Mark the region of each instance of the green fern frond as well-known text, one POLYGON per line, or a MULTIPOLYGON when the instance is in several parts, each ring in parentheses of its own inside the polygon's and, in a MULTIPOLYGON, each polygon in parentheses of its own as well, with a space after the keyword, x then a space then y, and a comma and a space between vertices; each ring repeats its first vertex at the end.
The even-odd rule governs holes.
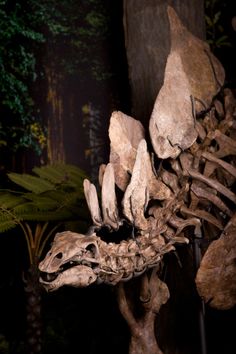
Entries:
POLYGON ((26 174, 9 173, 8 176, 13 182, 29 191, 39 194, 48 190, 51 190, 55 188, 53 184, 48 181, 32 175, 26 174))
POLYGON ((0 223, 2 223, 6 221, 10 221, 15 219, 13 214, 5 210, 1 209, 0 210, 0 223))
POLYGON ((65 193, 64 198, 61 204, 60 208, 63 207, 64 207, 72 209, 76 208, 77 204, 79 203, 80 195, 78 195, 78 193, 73 192, 75 193, 65 193))
POLYGON ((54 201, 55 201, 61 205, 64 201, 66 197, 66 193, 64 191, 60 190, 51 190, 41 194, 41 196, 45 196, 53 200, 54 201))
POLYGON ((7 231, 16 227, 18 223, 13 220, 10 220, 6 221, 0 222, 0 233, 3 233, 7 231))
POLYGON ((4 208, 5 209, 9 209, 13 208, 18 205, 24 203, 24 198, 21 197, 23 196, 18 195, 14 195, 16 194, 12 193, 1 191, 0 191, 0 207, 4 208))
POLYGON ((0 233, 6 232, 7 231, 17 226, 19 223, 13 214, 9 212, 4 209, 0 208, 0 233))
POLYGON ((6 210, 16 223, 27 221, 59 221, 74 220, 78 219, 80 214, 83 214, 84 206, 84 197, 82 185, 83 180, 86 176, 84 172, 76 166, 70 165, 59 164, 33 168, 33 172, 37 175, 10 173, 8 175, 13 182, 27 190, 27 192, 17 192, 8 190, 0 195, 0 209, 3 205, 6 210))
POLYGON ((76 204, 82 200, 84 200, 84 198, 81 198, 81 194, 77 191, 79 190, 71 189, 73 190, 59 190, 49 191, 45 193, 41 194, 41 196, 45 196, 50 199, 58 203, 59 207, 63 207, 62 206, 76 203, 76 204))
POLYGON ((49 181, 54 184, 60 184, 66 181, 67 178, 65 170, 62 168, 60 168, 60 165, 46 165, 48 166, 39 167, 35 167, 33 170, 33 172, 41 178, 45 179, 49 181))
MULTIPOLYGON (((77 167, 72 165, 66 165, 67 167, 67 172, 71 181, 78 187, 82 187, 83 185, 83 180, 88 177, 85 173, 84 171, 77 167)), ((81 188, 81 191, 83 191, 83 188, 81 188)))
POLYGON ((26 203, 19 205, 13 208, 11 211, 15 215, 19 218, 23 220, 24 220, 24 215, 27 214, 32 214, 32 217, 38 210, 34 203, 29 202, 27 201, 26 203))
POLYGON ((62 164, 58 164, 56 165, 50 165, 41 167, 37 167, 33 169, 33 172, 39 176, 40 177, 49 181, 54 184, 73 184, 75 187, 82 184, 83 179, 86 178, 86 173, 85 175, 84 171, 77 167, 72 165, 62 164))
POLYGON ((45 195, 40 195, 32 193, 26 193, 28 194, 24 194, 25 198, 30 201, 35 205, 35 207, 41 211, 55 210, 56 209, 59 207, 60 207, 60 203, 57 201, 45 195))

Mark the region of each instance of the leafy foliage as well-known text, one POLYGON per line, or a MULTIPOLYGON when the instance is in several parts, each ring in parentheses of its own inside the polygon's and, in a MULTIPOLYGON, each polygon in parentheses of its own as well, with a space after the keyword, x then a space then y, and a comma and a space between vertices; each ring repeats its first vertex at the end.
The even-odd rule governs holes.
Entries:
POLYGON ((64 57, 58 58, 57 62, 59 71, 63 74, 72 75, 87 71, 98 81, 105 79, 111 75, 102 63, 100 56, 101 55, 97 50, 109 33, 109 17, 107 13, 108 1, 94 0, 81 1, 71 0, 61 0, 60 2, 53 0, 45 0, 40 2, 41 10, 46 12, 45 14, 48 18, 48 24, 46 37, 52 45, 50 47, 52 51, 61 47, 64 57))
MULTIPOLYGON (((9 173, 8 175, 11 181, 26 190, 25 192, 7 191, 4 190, 0 191, 0 232, 2 232, 2 221, 11 220, 17 225, 18 221, 42 221, 69 220, 80 217, 77 213, 82 205, 83 198, 82 181, 85 176, 84 172, 75 166, 69 165, 56 165, 52 166, 46 166, 33 169, 37 176, 26 174, 9 173)), ((7 229, 4 226, 4 231, 7 229)))
POLYGON ((231 45, 230 40, 228 36, 225 32, 225 29, 223 25, 222 18, 222 14, 224 9, 226 5, 226 2, 218 0, 206 0, 205 3, 205 9, 206 13, 205 15, 207 35, 207 41, 210 45, 212 50, 218 49, 224 47, 230 47, 231 45))
POLYGON ((34 168, 35 175, 10 173, 8 175, 11 181, 18 186, 15 190, 0 190, 0 233, 5 232, 17 226, 21 226, 27 241, 31 264, 35 256, 39 256, 43 250, 47 240, 55 229, 62 223, 74 221, 87 217, 84 202, 82 183, 85 176, 84 172, 75 166, 58 164, 53 166, 53 165, 34 168), (31 229, 35 226, 35 232, 31 229))
POLYGON ((0 4, 0 96, 1 103, 0 110, 1 114, 0 131, 0 145, 6 146, 13 151, 17 150, 21 146, 29 147, 31 144, 36 149, 41 150, 42 146, 37 139, 31 132, 31 126, 35 123, 36 119, 33 99, 30 92, 30 86, 36 79, 36 59, 34 53, 35 46, 44 41, 43 35, 36 29, 37 23, 31 21, 31 7, 30 2, 24 1, 18 1, 14 2, 7 0, 1 0, 0 4))
POLYGON ((14 152, 21 148, 29 148, 41 154, 46 142, 46 132, 41 121, 40 111, 34 100, 31 88, 36 86, 45 76, 43 63, 40 58, 39 53, 43 51, 46 42, 50 43, 48 50, 62 47, 64 55, 59 60, 58 70, 63 74, 72 75, 79 70, 84 70, 87 66, 98 80, 105 78, 105 69, 101 67, 101 63, 96 55, 97 43, 103 41, 108 32, 108 17, 105 10, 104 2, 97 0, 78 1, 74 0, 44 0, 40 1, 32 0, 0 0, 0 131, 0 146, 14 152))

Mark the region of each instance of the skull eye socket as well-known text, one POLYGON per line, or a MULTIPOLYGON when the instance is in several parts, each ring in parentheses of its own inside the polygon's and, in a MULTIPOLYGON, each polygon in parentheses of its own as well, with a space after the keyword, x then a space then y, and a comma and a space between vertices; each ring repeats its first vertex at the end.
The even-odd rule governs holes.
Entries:
POLYGON ((94 257, 95 257, 97 252, 96 247, 94 244, 90 244, 86 246, 86 249, 87 253, 94 257))
POLYGON ((59 252, 55 257, 58 259, 62 259, 63 255, 62 252, 59 252))

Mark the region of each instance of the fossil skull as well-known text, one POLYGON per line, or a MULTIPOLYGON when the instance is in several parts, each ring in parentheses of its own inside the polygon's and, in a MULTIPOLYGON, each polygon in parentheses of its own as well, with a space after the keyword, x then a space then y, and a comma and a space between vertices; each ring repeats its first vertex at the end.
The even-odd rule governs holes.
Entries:
POLYGON ((48 292, 56 290, 63 285, 68 285, 76 287, 85 287, 97 281, 96 269, 99 267, 100 261, 100 255, 97 243, 97 239, 92 236, 85 236, 81 234, 70 232, 70 236, 68 241, 68 232, 57 233, 50 250, 43 261, 39 263, 40 277, 40 282, 48 292))

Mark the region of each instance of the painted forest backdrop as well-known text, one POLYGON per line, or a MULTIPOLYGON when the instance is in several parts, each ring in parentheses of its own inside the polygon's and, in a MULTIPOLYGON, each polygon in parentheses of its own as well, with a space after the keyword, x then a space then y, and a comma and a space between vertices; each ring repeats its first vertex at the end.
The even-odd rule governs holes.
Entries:
MULTIPOLYGON (((234 1, 221 0, 192 1, 191 10, 186 1, 81 0, 79 4, 74 0, 45 0, 41 1, 29 0, 18 1, 0 0, 0 194, 0 204, 5 218, 11 207, 1 203, 6 192, 25 199, 25 185, 8 173, 31 173, 33 168, 58 163, 74 165, 82 170, 77 171, 76 190, 70 189, 71 194, 80 200, 81 206, 80 213, 83 208, 83 197, 78 193, 81 176, 87 174, 96 182, 99 165, 107 160, 109 145, 107 133, 110 115, 113 110, 120 110, 139 119, 147 126, 154 100, 162 82, 169 41, 164 15, 157 25, 152 6, 158 6, 161 13, 168 2, 174 5, 183 21, 198 36, 207 39, 213 52, 221 61, 226 71, 226 86, 236 89, 235 47, 236 33, 234 1), (132 41, 133 35, 140 35, 135 15, 137 11, 150 17, 142 40, 132 41), (144 44, 154 43, 151 59, 145 56, 144 44), (142 63, 132 61, 138 48, 142 63), (156 72, 156 65, 163 69, 156 72)), ((80 334, 80 346, 78 353, 121 353, 128 347, 128 330, 118 311, 114 296, 110 296, 112 289, 103 287, 98 289, 85 289, 79 292, 74 289, 63 289, 52 295, 42 294, 43 308, 42 312, 43 332, 43 353, 73 353, 74 346, 78 346, 78 330, 80 334), (88 305, 81 307, 81 302, 88 305)), ((5 230, 2 223, 0 243, 0 353, 25 353, 27 325, 25 305, 27 297, 22 275, 28 268, 28 255, 24 240, 14 218, 14 228, 5 230)), ((231 312, 218 313, 213 311, 208 317, 211 326, 216 322, 214 332, 210 333, 214 353, 230 353, 232 335, 229 323, 235 314, 231 312)), ((190 342, 196 340, 194 333, 184 344, 183 332, 187 330, 191 316, 184 313, 183 327, 172 326, 177 347, 182 348, 178 353, 186 353, 190 342)), ((36 219, 22 219, 34 232, 32 237, 39 237, 36 219)), ((40 217, 51 231, 57 224, 56 220, 40 217)), ((63 196, 68 181, 54 180, 63 196)), ((186 307, 191 310, 191 300, 185 292, 186 307)), ((80 228, 86 228, 89 219, 83 215, 84 223, 80 228)), ((63 216, 60 223, 71 221, 63 216)), ((194 322, 189 328, 198 331, 194 322)), ((39 179, 44 175, 36 168, 39 179)), ((70 184, 72 175, 67 175, 70 184)), ((31 189, 31 193, 39 193, 31 189)))

